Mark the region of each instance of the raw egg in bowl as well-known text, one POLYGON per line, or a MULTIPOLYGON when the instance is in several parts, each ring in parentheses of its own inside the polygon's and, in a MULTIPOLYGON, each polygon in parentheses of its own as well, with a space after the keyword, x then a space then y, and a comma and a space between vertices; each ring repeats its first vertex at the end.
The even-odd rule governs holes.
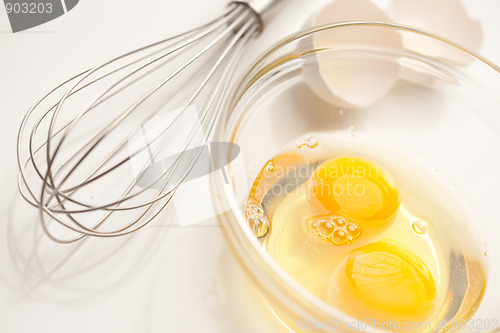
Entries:
POLYGON ((492 332, 500 327, 499 306, 500 253, 496 240, 500 227, 496 208, 500 199, 499 155, 495 150, 500 144, 500 70, 489 61, 444 38, 407 26, 375 22, 343 22, 314 27, 288 37, 271 48, 249 69, 225 106, 215 134, 215 140, 236 143, 241 149, 240 162, 227 167, 227 185, 222 176, 214 175, 212 185, 218 204, 229 203, 231 209, 218 216, 228 242, 269 306, 269 312, 283 323, 284 332, 446 332, 465 331, 473 325, 483 325, 483 332, 492 332), (408 36, 449 56, 433 57, 412 47, 409 51, 402 42, 408 36), (452 62, 455 56, 468 58, 465 66, 452 62))

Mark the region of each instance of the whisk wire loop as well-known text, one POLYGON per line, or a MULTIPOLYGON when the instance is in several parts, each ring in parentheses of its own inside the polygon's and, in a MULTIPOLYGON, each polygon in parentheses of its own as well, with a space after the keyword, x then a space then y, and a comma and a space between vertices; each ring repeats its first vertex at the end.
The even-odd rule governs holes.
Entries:
POLYGON ((234 2, 222 16, 200 27, 126 53, 80 73, 63 82, 43 96, 28 112, 21 122, 17 144, 19 169, 18 186, 21 194, 28 203, 38 208, 43 231, 53 240, 60 243, 73 243, 87 236, 111 237, 129 234, 142 228, 158 216, 169 203, 178 187, 186 178, 199 160, 201 150, 188 148, 205 145, 218 118, 218 110, 231 86, 233 71, 245 44, 260 31, 260 17, 249 6, 234 2), (173 162, 151 176, 151 170, 176 139, 177 132, 188 132, 173 162), (198 121, 187 129, 181 126, 192 117, 198 121), (150 123, 161 129, 149 130, 150 123), (136 137, 140 139, 140 145, 133 142, 136 137), (168 122, 162 120, 165 115, 168 122))

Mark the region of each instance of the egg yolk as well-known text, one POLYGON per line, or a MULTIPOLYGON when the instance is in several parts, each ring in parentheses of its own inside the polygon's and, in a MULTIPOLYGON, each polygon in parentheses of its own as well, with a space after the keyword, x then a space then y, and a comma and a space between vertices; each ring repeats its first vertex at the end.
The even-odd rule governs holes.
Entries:
POLYGON ((313 211, 331 214, 334 218, 344 217, 348 222, 360 227, 363 232, 370 232, 388 225, 399 205, 399 195, 397 189, 391 184, 389 175, 380 167, 374 163, 361 158, 351 157, 342 157, 328 160, 320 165, 315 171, 310 180, 310 203, 313 211))
POLYGON ((348 257, 345 267, 345 278, 346 286, 341 287, 343 291, 342 300, 357 316, 364 315, 376 315, 380 321, 395 316, 405 316, 413 318, 424 315, 432 308, 436 292, 435 282, 428 268, 412 251, 395 241, 384 240, 363 246, 351 252, 348 257))
POLYGON ((287 170, 293 169, 295 165, 304 158, 301 154, 288 152, 279 155, 272 159, 267 161, 264 167, 257 176, 252 186, 247 204, 257 204, 262 201, 267 192, 271 189, 273 185, 286 175, 287 170))

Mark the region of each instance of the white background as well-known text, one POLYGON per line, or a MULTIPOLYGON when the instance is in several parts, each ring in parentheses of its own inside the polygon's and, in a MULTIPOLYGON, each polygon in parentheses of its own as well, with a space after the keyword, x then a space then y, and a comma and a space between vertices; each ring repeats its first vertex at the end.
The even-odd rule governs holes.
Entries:
MULTIPOLYGON (((266 315, 265 307, 259 300, 233 256, 220 231, 213 221, 190 227, 165 227, 165 222, 174 217, 174 211, 166 212, 143 230, 131 237, 111 240, 91 240, 77 247, 56 245, 43 238, 34 237, 38 229, 37 212, 22 201, 16 187, 17 166, 15 156, 16 134, 22 117, 32 103, 45 92, 70 75, 120 53, 183 31, 215 17, 221 13, 225 4, 225 0, 154 0, 136 1, 114 0, 102 1, 82 0, 71 12, 53 21, 25 32, 12 34, 5 11, 0 7, 0 217, 0 332, 122 332, 222 332, 280 332, 279 323, 266 315)), ((289 0, 288 4, 268 26, 263 34, 252 43, 241 62, 240 71, 272 43, 302 27, 312 14, 328 0, 289 0)), ((484 31, 483 55, 500 64, 499 22, 500 6, 499 0, 469 0, 464 3, 472 16, 481 20, 484 31)), ((383 7, 389 1, 377 1, 383 7)))

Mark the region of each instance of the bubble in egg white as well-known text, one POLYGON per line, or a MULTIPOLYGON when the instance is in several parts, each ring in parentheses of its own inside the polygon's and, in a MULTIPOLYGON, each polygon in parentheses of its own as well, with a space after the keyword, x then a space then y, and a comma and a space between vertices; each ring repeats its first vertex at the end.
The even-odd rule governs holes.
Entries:
POLYGON ((246 210, 247 216, 252 217, 261 216, 263 215, 263 211, 261 207, 259 205, 251 204, 249 204, 246 210))
POLYGON ((424 234, 428 232, 430 228, 429 223, 421 219, 418 219, 414 221, 412 225, 412 229, 417 233, 420 234, 424 234))

